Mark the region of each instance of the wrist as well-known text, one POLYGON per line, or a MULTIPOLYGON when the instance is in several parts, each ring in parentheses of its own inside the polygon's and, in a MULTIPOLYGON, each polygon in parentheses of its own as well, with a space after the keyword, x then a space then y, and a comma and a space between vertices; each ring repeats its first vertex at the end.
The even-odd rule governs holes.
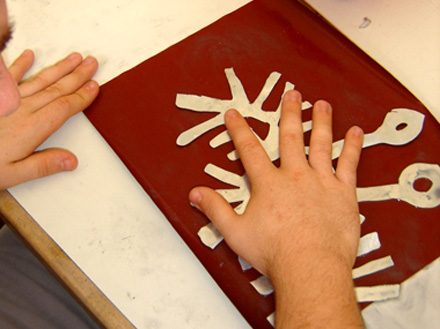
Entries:
POLYGON ((295 328, 310 327, 343 328, 362 328, 362 322, 355 297, 352 278, 352 268, 345 259, 332 252, 314 252, 305 251, 300 254, 282 261, 271 269, 270 276, 275 289, 276 305, 276 320, 277 328, 284 328, 287 323, 295 324, 295 328))

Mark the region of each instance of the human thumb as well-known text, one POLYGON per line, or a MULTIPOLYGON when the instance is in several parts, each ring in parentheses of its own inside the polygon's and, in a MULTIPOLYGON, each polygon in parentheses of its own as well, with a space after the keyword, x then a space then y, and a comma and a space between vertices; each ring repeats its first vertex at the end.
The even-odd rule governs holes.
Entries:
POLYGON ((228 202, 218 193, 212 189, 205 187, 196 187, 191 190, 189 194, 189 199, 191 204, 207 216, 224 237, 227 238, 233 229, 232 227, 237 221, 233 220, 237 216, 236 214, 228 202))

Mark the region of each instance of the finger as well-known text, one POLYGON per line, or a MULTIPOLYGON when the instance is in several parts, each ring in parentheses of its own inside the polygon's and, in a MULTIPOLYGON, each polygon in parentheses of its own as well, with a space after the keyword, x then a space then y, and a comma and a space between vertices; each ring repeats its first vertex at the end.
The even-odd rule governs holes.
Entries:
POLYGON ((356 187, 356 172, 360 157, 362 148, 363 140, 363 132, 361 128, 354 126, 346 134, 344 143, 340 158, 339 158, 336 171, 336 175, 339 179, 347 184, 351 185, 352 187, 356 187))
POLYGON ((296 91, 289 91, 283 96, 280 123, 280 129, 279 133, 281 166, 289 168, 296 165, 303 165, 307 163, 305 155, 304 146, 303 131, 301 115, 301 94, 296 91))
POLYGON ((30 69, 34 62, 34 54, 32 50, 27 49, 12 63, 8 70, 13 78, 17 83, 18 84, 23 78, 26 72, 30 69))
POLYGON ((250 128, 245 120, 237 110, 228 110, 225 115, 225 123, 229 133, 247 173, 252 183, 255 183, 258 177, 264 176, 267 171, 271 170, 273 166, 266 152, 250 128))
POLYGON ((74 92, 93 77, 98 67, 98 64, 95 58, 91 57, 87 57, 74 71, 60 79, 60 80, 43 90, 27 98, 23 99, 22 103, 28 111, 32 112, 38 110, 56 99, 74 92))
POLYGON ((34 123, 33 138, 34 146, 36 147, 46 140, 50 135, 61 127, 69 118, 77 113, 82 111, 88 107, 91 104, 98 94, 99 88, 98 84, 94 81, 89 81, 74 93, 57 99, 40 110, 32 114, 32 119, 34 123))
POLYGON ((312 130, 310 142, 309 157, 309 162, 312 167, 319 172, 324 173, 328 173, 332 172, 332 164, 331 160, 332 154, 332 110, 330 104, 324 101, 319 101, 314 104, 312 119, 312 130))
POLYGON ((189 198, 191 204, 205 214, 227 240, 235 230, 235 224, 237 223, 238 217, 228 202, 217 192, 207 187, 196 187, 190 191, 189 198))
POLYGON ((14 163, 10 166, 10 170, 14 172, 14 175, 7 175, 4 177, 10 177, 11 180, 5 182, 5 188, 16 185, 23 182, 47 176, 61 172, 74 170, 77 166, 78 162, 75 156, 70 152, 63 149, 54 148, 43 150, 45 151, 36 152, 30 156, 20 161, 14 163))
POLYGON ((51 66, 42 70, 42 71, 26 80, 21 83, 19 87, 20 94, 24 97, 29 96, 44 89, 57 81, 74 70, 77 66, 81 64, 82 60, 82 56, 78 53, 75 52, 66 57, 66 58, 51 66))

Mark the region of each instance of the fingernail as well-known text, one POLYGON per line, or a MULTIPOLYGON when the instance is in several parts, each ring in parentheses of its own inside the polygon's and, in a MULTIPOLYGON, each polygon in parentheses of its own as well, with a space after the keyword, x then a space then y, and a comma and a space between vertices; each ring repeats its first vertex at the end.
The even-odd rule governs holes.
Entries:
POLYGON ((92 56, 88 56, 84 59, 83 64, 85 65, 89 65, 95 62, 95 60, 92 56))
POLYGON ((32 53, 34 52, 30 49, 25 49, 22 54, 22 55, 26 55, 26 56, 31 54, 32 53))
POLYGON ((293 90, 286 92, 286 94, 284 96, 285 99, 289 101, 293 101, 298 102, 301 100, 301 94, 299 92, 293 90))
POLYGON ((84 87, 86 90, 91 91, 97 88, 98 86, 97 82, 93 80, 92 80, 88 82, 87 82, 85 86, 84 87))
POLYGON ((229 117, 230 118, 235 118, 239 116, 239 114, 237 110, 233 109, 228 109, 230 110, 226 111, 225 116, 229 117))
POLYGON ((326 101, 322 100, 319 100, 315 103, 314 108, 317 110, 323 113, 325 113, 330 114, 332 111, 331 105, 326 101))
POLYGON ((67 59, 72 61, 77 60, 83 57, 79 54, 80 53, 74 52, 70 54, 67 58, 67 59))
POLYGON ((63 160, 62 159, 61 165, 63 170, 69 171, 74 169, 75 168, 75 164, 73 160, 68 158, 63 160))
POLYGON ((202 194, 197 190, 192 190, 190 194, 190 204, 191 206, 196 208, 200 210, 199 205, 202 199, 202 194))
POLYGON ((361 136, 363 134, 363 130, 359 127, 357 126, 353 126, 352 129, 352 133, 356 136, 361 136))

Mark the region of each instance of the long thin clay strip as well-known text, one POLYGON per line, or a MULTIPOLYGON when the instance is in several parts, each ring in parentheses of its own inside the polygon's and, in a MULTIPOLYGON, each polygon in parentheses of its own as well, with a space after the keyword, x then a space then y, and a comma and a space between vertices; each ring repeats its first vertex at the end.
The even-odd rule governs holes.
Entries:
POLYGON ((253 103, 253 105, 257 108, 262 108, 263 103, 264 103, 269 95, 272 91, 279 79, 280 79, 281 75, 279 72, 272 72, 267 79, 264 85, 259 94, 253 103))
POLYGON ((379 249, 381 245, 380 242, 379 237, 377 232, 372 232, 361 237, 359 243, 358 251, 357 256, 362 256, 366 254, 375 250, 379 249))
POLYGON ((440 166, 436 164, 419 163, 415 163, 405 168, 400 175, 398 184, 393 184, 381 186, 357 188, 357 194, 358 202, 369 201, 378 201, 394 199, 402 200, 414 206, 424 208, 433 208, 440 205, 440 166), (428 191, 417 191, 414 187, 414 183, 419 179, 426 179, 430 180, 432 184, 428 191))
POLYGON ((175 104, 180 108, 187 110, 198 112, 219 112, 219 109, 226 108, 231 108, 234 104, 234 100, 223 100, 206 96, 191 95, 185 94, 177 94, 175 104))
POLYGON ((274 289, 271 282, 270 281, 268 277, 261 275, 263 276, 261 276, 255 280, 251 281, 250 283, 257 291, 260 295, 267 296, 273 293, 274 289))
POLYGON ((368 287, 356 287, 355 290, 356 297, 358 302, 367 302, 382 301, 398 297, 400 292, 400 285, 396 284, 391 285, 380 285, 368 287))
POLYGON ((393 260, 392 260, 391 256, 387 256, 369 262, 359 267, 353 269, 352 271, 352 275, 353 279, 355 279, 375 273, 383 270, 393 266, 394 264, 393 260))
POLYGON ((223 241, 223 237, 220 233, 211 222, 198 231, 198 235, 204 245, 208 246, 209 248, 214 249, 219 243, 223 241))
POLYGON ((223 124, 224 124, 224 119, 222 113, 216 116, 193 127, 185 131, 179 135, 176 142, 180 146, 184 146, 190 143, 208 131, 223 124))

